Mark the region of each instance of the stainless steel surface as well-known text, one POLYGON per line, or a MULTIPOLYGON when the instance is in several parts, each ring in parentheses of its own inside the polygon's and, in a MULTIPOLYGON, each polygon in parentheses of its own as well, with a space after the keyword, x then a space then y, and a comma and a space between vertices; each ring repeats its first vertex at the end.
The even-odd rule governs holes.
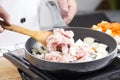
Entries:
POLYGON ((76 15, 91 14, 96 13, 101 13, 101 12, 106 14, 107 17, 112 21, 120 22, 120 10, 116 10, 118 11, 78 11, 76 15))
POLYGON ((105 13, 109 18, 112 22, 113 21, 120 22, 120 11, 105 11, 105 13))

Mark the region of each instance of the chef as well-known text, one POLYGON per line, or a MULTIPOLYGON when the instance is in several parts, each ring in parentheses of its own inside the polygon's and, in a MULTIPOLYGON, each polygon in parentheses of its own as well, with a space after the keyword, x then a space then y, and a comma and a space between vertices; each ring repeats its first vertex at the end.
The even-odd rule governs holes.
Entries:
MULTIPOLYGON (((10 25, 13 24, 17 25, 30 29, 35 30, 39 30, 45 28, 43 29, 47 28, 46 29, 50 26, 54 26, 55 22, 56 23, 52 17, 54 16, 52 15, 50 11, 46 4, 46 2, 49 0, 0 0, 0 19, 1 19, 6 22, 6 23, 10 25)), ((24 45, 26 41, 26 40, 30 37, 25 35, 13 32, 6 30, 0 27, 0 49, 3 48, 11 50, 13 50, 24 47, 24 45)), ((59 8, 60 11, 63 19, 66 24, 69 24, 71 20, 72 20, 74 16, 77 11, 77 7, 76 2, 75 0, 53 0, 59 8)))

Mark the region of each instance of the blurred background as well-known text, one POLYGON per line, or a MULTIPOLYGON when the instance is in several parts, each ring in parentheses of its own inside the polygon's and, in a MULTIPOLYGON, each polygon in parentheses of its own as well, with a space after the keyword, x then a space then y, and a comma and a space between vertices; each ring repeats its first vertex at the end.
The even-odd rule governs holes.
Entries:
POLYGON ((78 5, 78 10, 81 11, 88 11, 101 10, 119 10, 120 9, 120 5, 118 4, 120 4, 120 0, 76 0, 78 5))
POLYGON ((97 24, 101 22, 102 21, 116 22, 120 22, 120 7, 119 3, 120 5, 120 0, 76 0, 78 5, 78 11, 76 15, 72 21, 69 25, 69 26, 73 27, 71 26, 75 27, 73 26, 86 27, 90 27, 94 24, 97 24))

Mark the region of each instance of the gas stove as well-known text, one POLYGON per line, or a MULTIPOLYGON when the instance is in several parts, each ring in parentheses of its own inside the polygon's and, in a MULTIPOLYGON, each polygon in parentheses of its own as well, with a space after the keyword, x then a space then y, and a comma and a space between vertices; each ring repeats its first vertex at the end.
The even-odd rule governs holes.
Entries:
POLYGON ((22 80, 120 80, 120 58, 118 57, 116 57, 114 61, 109 65, 104 68, 103 69, 88 73, 83 74, 79 73, 74 74, 70 75, 56 74, 58 75, 51 73, 47 72, 39 69, 31 65, 27 59, 26 60, 25 54, 25 50, 24 49, 20 49, 10 52, 8 52, 2 55, 14 64, 17 68, 22 78, 22 80))

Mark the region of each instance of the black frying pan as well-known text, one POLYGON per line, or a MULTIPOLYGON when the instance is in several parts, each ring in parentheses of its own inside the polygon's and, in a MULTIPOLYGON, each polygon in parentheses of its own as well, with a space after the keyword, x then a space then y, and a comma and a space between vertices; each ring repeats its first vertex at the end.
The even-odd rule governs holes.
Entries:
POLYGON ((78 38, 82 39, 89 36, 90 37, 96 38, 95 39, 96 41, 108 45, 108 49, 109 55, 103 58, 96 60, 87 62, 75 63, 65 63, 51 62, 43 60, 37 58, 30 53, 32 53, 31 49, 35 48, 36 43, 38 43, 35 39, 31 38, 28 39, 25 45, 26 52, 25 54, 29 62, 34 66, 42 70, 50 71, 55 72, 65 71, 72 72, 89 72, 93 71, 98 70, 106 66, 113 61, 117 54, 117 44, 115 40, 110 36, 104 33, 98 31, 92 30, 88 28, 81 28, 76 27, 72 28, 63 28, 66 30, 72 30, 74 33, 75 34, 74 37, 75 41, 76 40, 80 39, 78 38))

